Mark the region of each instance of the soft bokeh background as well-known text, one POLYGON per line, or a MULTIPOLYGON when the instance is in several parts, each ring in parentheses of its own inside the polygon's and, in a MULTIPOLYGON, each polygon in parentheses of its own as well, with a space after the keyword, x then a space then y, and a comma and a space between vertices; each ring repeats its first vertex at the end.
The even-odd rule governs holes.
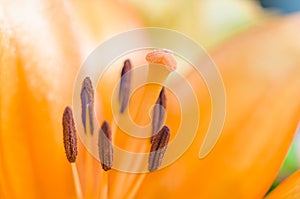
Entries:
POLYGON ((130 0, 124 0, 105 2, 101 2, 102 6, 97 6, 99 2, 94 0, 87 2, 75 0, 72 1, 79 13, 79 21, 84 22, 86 26, 90 29, 90 33, 99 39, 112 35, 121 30, 125 30, 129 28, 136 28, 146 26, 153 26, 174 29, 189 36, 200 43, 206 48, 210 48, 216 45, 226 39, 232 37, 240 32, 245 30, 256 24, 268 19, 274 12, 265 12, 257 1, 241 0, 186 0, 167 0, 163 1, 157 0, 148 1, 130 0))

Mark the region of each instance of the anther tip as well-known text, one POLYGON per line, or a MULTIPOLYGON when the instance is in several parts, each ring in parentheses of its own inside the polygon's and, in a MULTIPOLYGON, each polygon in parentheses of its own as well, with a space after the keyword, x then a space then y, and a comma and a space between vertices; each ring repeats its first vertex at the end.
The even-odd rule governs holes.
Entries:
POLYGON ((63 116, 69 115, 72 114, 72 111, 70 107, 68 106, 66 106, 64 110, 63 116))
POLYGON ((109 123, 105 120, 105 122, 104 120, 101 126, 102 131, 103 131, 107 138, 111 139, 111 132, 109 123))
POLYGON ((91 83, 91 80, 89 76, 86 76, 84 79, 83 84, 86 85, 87 83, 91 83))
POLYGON ((165 134, 170 134, 170 130, 168 126, 164 126, 163 125, 162 130, 165 134))

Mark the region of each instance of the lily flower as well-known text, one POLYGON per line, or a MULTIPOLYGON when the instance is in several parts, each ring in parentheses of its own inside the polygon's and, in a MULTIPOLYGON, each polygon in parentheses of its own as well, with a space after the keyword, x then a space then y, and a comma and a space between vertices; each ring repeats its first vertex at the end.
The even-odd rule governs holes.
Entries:
MULTIPOLYGON (((154 164, 149 167, 150 172, 141 174, 128 173, 108 168, 102 169, 103 165, 92 156, 82 142, 78 140, 78 156, 76 160, 77 171, 72 173, 72 168, 64 153, 62 134, 62 117, 65 107, 71 104, 73 84, 81 61, 82 53, 79 38, 70 19, 72 15, 64 6, 59 6, 55 3, 37 3, 33 13, 31 5, 27 7, 7 6, 0 10, 0 24, 1 112, 0 151, 0 198, 80 198, 79 186, 84 198, 262 198, 270 187, 278 172, 293 139, 300 116, 300 66, 300 56, 300 43, 298 39, 300 15, 295 15, 271 21, 228 41, 211 52, 211 56, 218 67, 223 78, 227 95, 227 114, 224 128, 217 143, 211 152, 203 159, 198 159, 198 153, 210 121, 211 104, 209 94, 202 78, 194 73, 187 74, 186 78, 196 92, 202 117, 195 139, 186 152, 173 164, 158 170, 154 164)), ((105 88, 96 89, 95 100, 97 117, 102 119, 103 124, 101 130, 110 141, 125 148, 140 151, 152 149, 151 142, 144 148, 140 149, 141 143, 137 140, 130 141, 126 136, 121 134, 117 127, 111 125, 112 117, 110 102, 111 93, 115 85, 108 82, 120 78, 121 68, 117 67, 114 71, 118 71, 108 78, 104 78, 105 88), (103 93, 109 96, 103 98, 103 93)), ((130 100, 129 107, 141 124, 147 122, 139 117, 142 111, 163 100, 162 87, 150 86, 130 100)), ((180 118, 176 101, 167 88, 164 96, 167 100, 165 127, 162 135, 167 135, 170 129, 170 138, 161 135, 153 138, 152 144, 159 140, 166 144, 168 139, 173 140, 180 118)), ((166 58, 164 53, 163 59, 148 59, 148 63, 158 63, 172 68, 174 62, 163 62, 174 58, 166 58)), ((87 133, 91 132, 90 122, 93 116, 86 115, 87 133)), ((65 118, 70 122, 71 112, 67 109, 65 118)), ((104 159, 105 166, 109 166, 112 160, 104 159)), ((109 146, 109 142, 98 144, 109 146)), ((113 162, 119 160, 115 156, 113 162)), ((159 168, 159 161, 155 161, 159 168)), ((103 154, 112 154, 107 151, 103 154)), ((93 134, 99 131, 95 129, 93 134)))

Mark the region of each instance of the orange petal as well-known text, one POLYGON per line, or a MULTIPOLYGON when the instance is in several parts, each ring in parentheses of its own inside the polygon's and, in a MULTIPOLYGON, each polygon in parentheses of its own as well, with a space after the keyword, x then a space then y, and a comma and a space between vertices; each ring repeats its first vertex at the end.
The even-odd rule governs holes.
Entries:
MULTIPOLYGON (((159 171, 147 175, 136 197, 151 198, 184 198, 188 197, 195 198, 262 198, 271 185, 277 174, 293 139, 300 114, 300 95, 299 91, 300 85, 300 59, 298 55, 300 51, 300 41, 298 37, 300 22, 300 14, 275 20, 249 31, 242 35, 229 41, 224 45, 213 51, 212 56, 220 70, 224 81, 227 97, 227 113, 225 125, 219 140, 210 154, 204 159, 198 159, 198 153, 207 129, 211 108, 209 96, 201 78, 196 73, 192 73, 187 77, 193 87, 198 91, 197 96, 202 110, 199 131, 193 143, 180 159, 170 166, 159 171)), ((174 114, 173 123, 177 122, 180 118, 174 114)), ((168 101, 168 109, 172 109, 172 102, 168 101)), ((170 122, 169 127, 175 125, 170 122)))
POLYGON ((297 171, 285 180, 274 189, 271 193, 267 195, 266 199, 292 199, 299 198, 300 196, 300 171, 297 171))
POLYGON ((1 86, 1 106, 0 161, 1 185, 0 198, 75 198, 75 193, 70 164, 66 159, 62 142, 61 115, 65 106, 71 104, 72 85, 80 62, 80 56, 74 35, 72 33, 71 21, 65 7, 56 1, 33 1, 29 3, 22 3, 18 1, 7 1, 3 6, 4 16, 0 16, 1 36, 0 48, 1 66, 0 82, 1 86))

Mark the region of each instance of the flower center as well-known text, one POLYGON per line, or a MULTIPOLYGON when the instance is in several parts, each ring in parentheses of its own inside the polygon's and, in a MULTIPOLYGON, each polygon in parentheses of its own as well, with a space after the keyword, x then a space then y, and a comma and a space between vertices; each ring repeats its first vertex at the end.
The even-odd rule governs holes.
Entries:
MULTIPOLYGON (((148 149, 149 156, 148 161, 148 169, 151 173, 160 167, 164 155, 166 151, 168 142, 170 137, 170 131, 168 127, 163 125, 165 117, 166 101, 165 89, 163 86, 165 81, 171 72, 176 69, 176 61, 172 53, 165 50, 155 50, 146 55, 146 59, 149 63, 147 79, 141 97, 135 105, 132 112, 134 122, 139 125, 143 125, 147 123, 147 119, 144 114, 154 105, 152 116, 152 134, 149 139, 151 146, 150 150, 148 149)), ((93 135, 96 132, 94 128, 94 95, 92 83, 88 76, 83 81, 80 95, 82 112, 81 116, 85 134, 89 139, 95 139, 93 135)), ((113 133, 112 132, 110 125, 107 121, 103 121, 101 128, 98 131, 98 153, 101 164, 104 171, 110 170, 114 166, 113 157, 114 157, 112 136, 120 134, 121 129, 117 127, 113 133)), ((75 126, 71 110, 68 106, 63 115, 64 142, 67 158, 72 165, 75 162, 77 153, 77 140, 75 126)), ((125 60, 121 73, 118 100, 120 107, 120 115, 125 114, 125 110, 128 108, 131 85, 131 72, 132 68, 130 60, 125 60)), ((133 144, 129 144, 127 150, 144 153, 147 149, 147 145, 142 142, 138 142, 133 144)), ((131 158, 124 157, 117 161, 129 167, 135 166, 141 166, 138 161, 131 158)), ((74 179, 78 197, 82 194, 79 180, 76 173, 76 168, 74 168, 74 179)), ((134 126, 130 126, 130 132, 135 131, 134 126)))

